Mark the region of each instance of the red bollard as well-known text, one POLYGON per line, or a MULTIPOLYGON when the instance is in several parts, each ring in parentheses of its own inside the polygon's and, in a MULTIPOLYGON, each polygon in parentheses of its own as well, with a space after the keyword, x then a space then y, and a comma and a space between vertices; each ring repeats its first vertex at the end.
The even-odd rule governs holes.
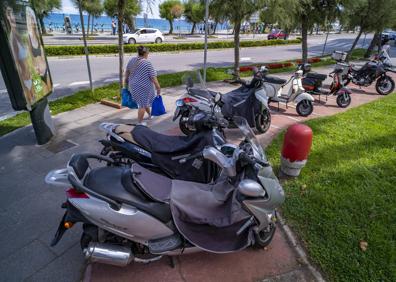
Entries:
POLYGON ((302 124, 294 124, 288 128, 284 138, 283 148, 281 154, 281 172, 288 176, 297 177, 300 173, 301 169, 305 166, 311 147, 313 134, 311 128, 306 125, 302 124))

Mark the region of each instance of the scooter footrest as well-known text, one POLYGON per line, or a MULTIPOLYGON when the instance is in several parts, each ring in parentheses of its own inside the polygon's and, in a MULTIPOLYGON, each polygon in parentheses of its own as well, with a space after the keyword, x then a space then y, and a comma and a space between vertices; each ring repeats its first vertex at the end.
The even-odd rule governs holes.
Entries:
POLYGON ((150 251, 150 253, 154 254, 158 254, 170 251, 176 249, 182 245, 182 241, 179 235, 175 234, 168 237, 158 239, 154 240, 150 240, 148 243, 148 247, 150 251))

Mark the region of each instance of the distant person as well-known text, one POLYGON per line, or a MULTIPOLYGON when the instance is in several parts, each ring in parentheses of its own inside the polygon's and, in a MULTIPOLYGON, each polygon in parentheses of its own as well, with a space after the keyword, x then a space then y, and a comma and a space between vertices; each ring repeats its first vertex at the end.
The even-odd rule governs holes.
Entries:
POLYGON ((113 19, 111 24, 112 30, 112 35, 115 35, 116 33, 116 24, 114 20, 113 19))
POLYGON ((138 56, 131 58, 127 65, 125 73, 124 83, 128 88, 133 98, 136 102, 138 106, 138 123, 141 125, 146 111, 151 120, 151 109, 150 109, 156 95, 159 96, 161 92, 160 84, 157 79, 157 75, 151 62, 147 60, 149 52, 149 48, 142 46, 137 47, 138 52, 138 56))

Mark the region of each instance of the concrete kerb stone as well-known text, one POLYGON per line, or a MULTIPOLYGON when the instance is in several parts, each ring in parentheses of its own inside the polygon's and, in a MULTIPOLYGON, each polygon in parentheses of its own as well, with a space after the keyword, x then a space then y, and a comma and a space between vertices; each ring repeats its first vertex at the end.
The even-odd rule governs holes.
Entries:
POLYGON ((281 214, 278 212, 277 216, 279 221, 279 225, 286 235, 287 240, 288 239, 289 243, 294 250, 295 250, 302 262, 303 263, 307 266, 309 271, 314 278, 319 282, 324 282, 326 281, 323 277, 321 273, 311 264, 305 251, 303 247, 296 238, 297 238, 293 232, 290 228, 286 223, 281 214))

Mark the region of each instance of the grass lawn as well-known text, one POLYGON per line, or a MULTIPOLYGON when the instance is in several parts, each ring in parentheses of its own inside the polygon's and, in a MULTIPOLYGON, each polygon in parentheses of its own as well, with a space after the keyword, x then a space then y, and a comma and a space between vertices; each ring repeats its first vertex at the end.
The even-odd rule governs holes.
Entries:
MULTIPOLYGON (((298 179, 285 182, 286 201, 282 208, 282 212, 288 223, 296 232, 304 243, 313 262, 321 267, 329 281, 396 281, 396 107, 396 93, 387 97, 334 116, 311 120, 306 122, 312 129, 314 134, 312 150, 307 165, 298 179), (366 251, 361 250, 360 241, 368 243, 366 251)), ((279 163, 279 154, 283 137, 282 133, 266 151, 273 163, 279 163)))

